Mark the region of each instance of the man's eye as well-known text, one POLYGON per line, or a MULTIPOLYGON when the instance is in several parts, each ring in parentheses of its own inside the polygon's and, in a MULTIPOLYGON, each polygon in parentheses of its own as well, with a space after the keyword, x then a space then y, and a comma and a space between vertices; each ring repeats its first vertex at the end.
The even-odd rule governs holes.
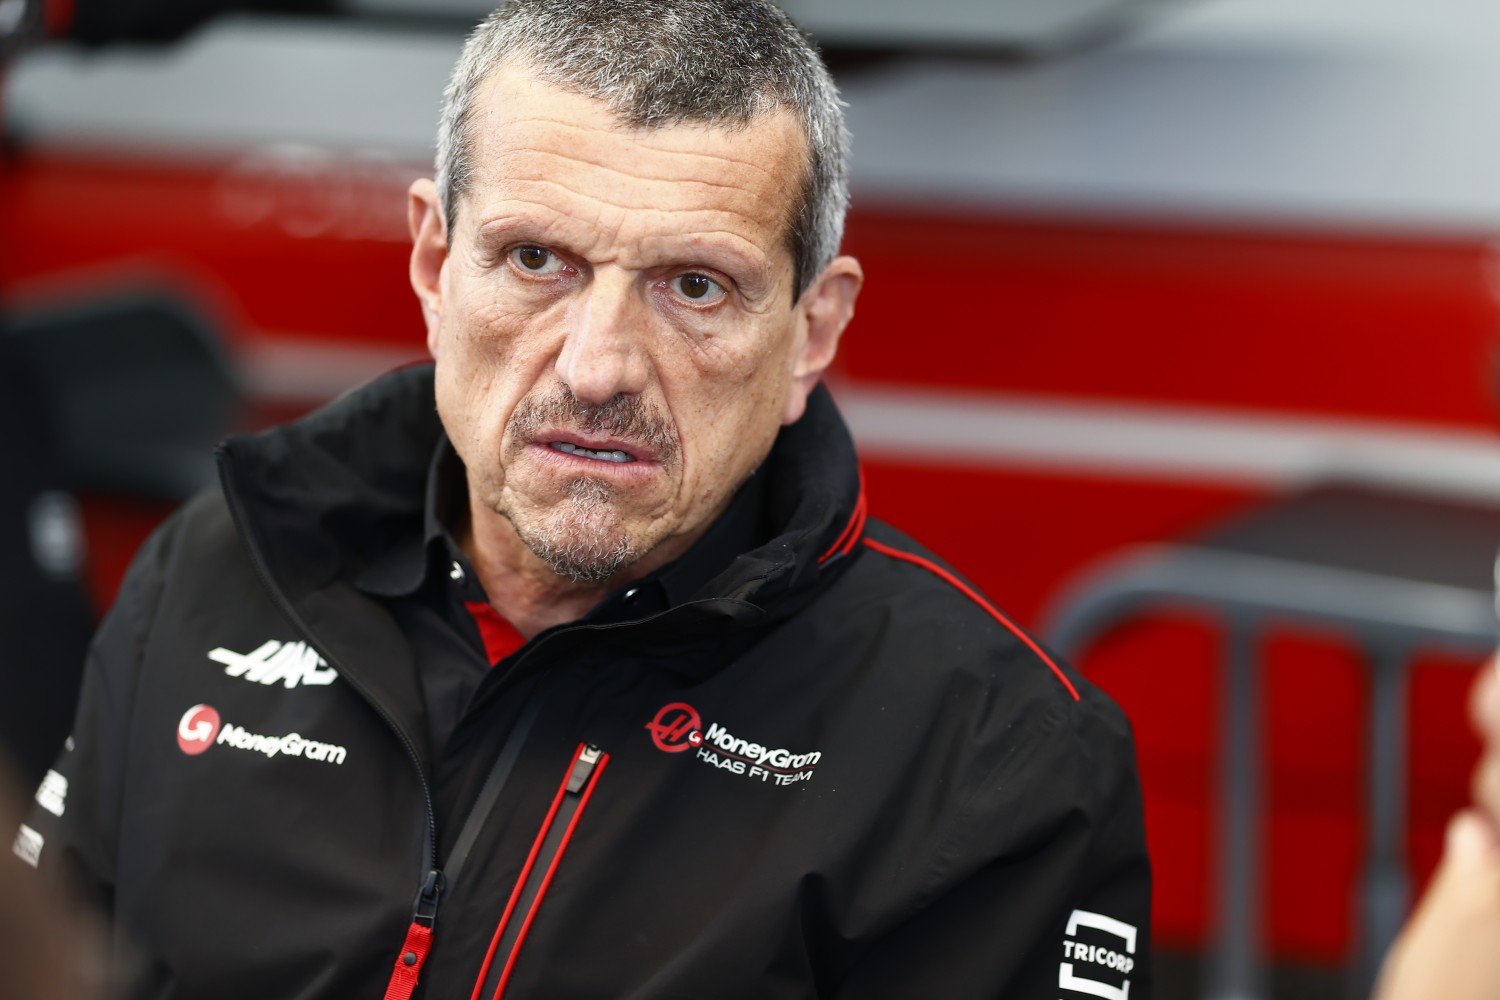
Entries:
POLYGON ((671 287, 682 297, 695 303, 704 304, 719 300, 726 294, 724 288, 716 281, 702 274, 690 272, 674 277, 670 283, 671 287))
POLYGON ((549 250, 533 246, 522 246, 511 251, 511 259, 519 268, 530 273, 543 274, 551 274, 562 270, 564 265, 561 259, 549 250))

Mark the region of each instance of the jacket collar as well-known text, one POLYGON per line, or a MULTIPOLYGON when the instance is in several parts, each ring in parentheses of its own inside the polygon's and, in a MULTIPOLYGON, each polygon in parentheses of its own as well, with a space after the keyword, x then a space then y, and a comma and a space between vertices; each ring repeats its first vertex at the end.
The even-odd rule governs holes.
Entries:
MULTIPOLYGON (((346 637, 329 605, 343 607, 358 596, 352 583, 391 547, 423 543, 430 464, 443 431, 436 412, 431 364, 399 370, 349 393, 295 423, 226 441, 220 448, 221 479, 240 530, 267 582, 307 624, 315 616, 322 624, 315 637, 348 671, 370 656, 356 621, 346 637)), ((864 504, 857 461, 850 435, 826 390, 815 388, 802 419, 781 431, 763 468, 769 541, 738 556, 680 609, 698 608, 700 621, 668 611, 672 626, 689 635, 735 623, 747 625, 781 619, 803 605, 839 570, 862 526, 864 504)))
MULTIPOLYGON (((452 585, 445 579, 456 564, 466 576, 473 576, 468 559, 452 538, 451 527, 467 519, 468 495, 465 468, 445 434, 439 437, 429 464, 421 537, 411 534, 373 556, 371 563, 352 581, 359 590, 376 597, 397 598, 412 596, 424 588, 459 589, 471 600, 474 592, 467 584, 452 585)), ((767 540, 764 467, 753 472, 724 512, 689 550, 676 560, 622 587, 588 614, 591 620, 616 621, 657 613, 697 598, 709 583, 742 553, 754 550, 767 540)))

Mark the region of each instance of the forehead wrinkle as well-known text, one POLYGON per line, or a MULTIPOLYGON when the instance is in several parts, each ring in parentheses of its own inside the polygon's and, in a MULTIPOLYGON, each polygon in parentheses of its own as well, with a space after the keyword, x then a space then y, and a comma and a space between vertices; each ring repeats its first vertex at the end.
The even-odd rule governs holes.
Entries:
MULTIPOLYGON (((597 206, 605 206, 621 212, 633 213, 645 210, 660 211, 676 218, 695 215, 725 216, 739 221, 752 229, 764 226, 767 220, 751 213, 753 209, 761 204, 761 200, 751 196, 736 200, 748 204, 700 205, 685 205, 663 208, 660 200, 650 196, 652 192, 646 191, 640 199, 624 199, 601 192, 581 190, 563 181, 550 178, 530 178, 526 179, 511 179, 508 183, 515 193, 504 198, 508 201, 544 206, 550 203, 539 200, 539 196, 525 197, 524 192, 529 189, 561 190, 579 202, 597 206)), ((554 214, 575 214, 553 207, 554 214)))
POLYGON ((545 213, 532 219, 537 239, 556 232, 570 250, 617 256, 623 242, 632 242, 640 256, 648 242, 657 253, 668 247, 680 263, 694 264, 693 239, 708 240, 704 253, 718 251, 723 260, 743 261, 741 280, 758 284, 774 284, 781 251, 789 250, 807 173, 808 139, 802 122, 785 109, 773 108, 742 123, 671 122, 659 126, 630 124, 603 102, 575 92, 565 103, 538 104, 533 95, 537 89, 498 72, 488 80, 482 121, 474 122, 481 152, 475 159, 477 182, 469 190, 500 197, 484 208, 492 211, 509 203, 545 213))
MULTIPOLYGON (((741 192, 750 197, 756 197, 745 184, 713 180, 690 174, 680 174, 662 173, 646 174, 634 169, 626 169, 601 162, 587 159, 573 154, 536 150, 529 150, 528 154, 536 157, 556 159, 573 164, 584 164, 599 170, 649 184, 667 184, 675 188, 700 187, 716 190, 720 189, 741 192)), ((773 176, 770 171, 764 171, 768 179, 773 176)), ((715 157, 716 162, 723 160, 715 157)))
MULTIPOLYGON (((675 191, 684 186, 680 183, 669 181, 652 182, 652 187, 640 193, 637 199, 619 197, 616 192, 603 192, 575 186, 566 180, 550 177, 507 177, 493 188, 489 205, 496 206, 511 203, 537 206, 552 215, 578 216, 577 206, 590 206, 598 216, 600 205, 622 213, 661 212, 672 218, 706 216, 738 223, 751 232, 764 229, 768 223, 779 228, 782 221, 772 216, 763 216, 757 211, 765 201, 750 192, 740 192, 741 196, 719 204, 688 204, 663 206, 663 199, 653 196, 657 187, 675 191), (560 191, 568 195, 571 210, 559 206, 558 201, 546 198, 543 191, 560 191)), ((627 194, 638 185, 622 185, 627 194)), ((733 185, 726 185, 727 190, 741 191, 733 185)))
MULTIPOLYGON (((761 165, 765 157, 750 154, 738 155, 732 151, 714 152, 684 148, 666 140, 670 134, 681 135, 690 131, 702 135, 727 137, 737 135, 752 137, 752 130, 757 123, 774 120, 769 116, 750 122, 742 129, 684 123, 656 128, 623 128, 613 119, 598 126, 538 114, 507 123, 501 122, 498 132, 503 143, 512 144, 527 131, 526 126, 542 126, 567 131, 602 135, 627 145, 633 153, 642 150, 695 159, 705 159, 718 163, 727 162, 746 167, 774 182, 779 180, 780 174, 777 170, 761 165)), ((791 125, 795 137, 804 140, 798 146, 806 146, 800 125, 789 117, 785 120, 791 125)), ((606 163, 570 156, 577 161, 611 169, 606 163)), ((541 153, 546 152, 527 145, 523 150, 541 153)), ((797 149, 798 159, 805 158, 805 149, 797 149)), ((786 146, 778 146, 778 152, 787 152, 786 146)))
MULTIPOLYGON (((610 162, 584 157, 575 152, 564 152, 527 147, 493 158, 494 167, 502 173, 501 184, 541 183, 556 182, 547 177, 520 177, 511 172, 523 166, 527 160, 538 161, 535 165, 545 170, 549 161, 564 166, 585 165, 609 176, 622 178, 626 181, 653 186, 667 186, 674 190, 697 189, 708 191, 728 191, 757 202, 762 201, 766 192, 756 190, 757 185, 718 180, 692 173, 667 171, 645 172, 640 169, 643 164, 633 163, 629 169, 610 162)), ((756 167, 764 180, 770 183, 771 194, 780 189, 779 173, 756 167)), ((704 154, 722 169, 729 163, 749 165, 749 161, 720 157, 704 154)))

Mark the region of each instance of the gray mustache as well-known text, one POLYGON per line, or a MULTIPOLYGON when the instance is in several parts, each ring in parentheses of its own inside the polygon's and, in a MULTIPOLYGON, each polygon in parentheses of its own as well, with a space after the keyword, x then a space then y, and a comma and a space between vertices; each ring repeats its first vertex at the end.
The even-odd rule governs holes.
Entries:
POLYGON ((671 421, 666 414, 640 397, 621 393, 600 404, 588 403, 578 399, 566 386, 560 385, 545 395, 525 398, 518 406, 512 417, 512 423, 521 440, 532 439, 546 427, 567 427, 583 434, 605 436, 640 446, 654 455, 662 466, 674 466, 679 459, 677 438, 671 421))

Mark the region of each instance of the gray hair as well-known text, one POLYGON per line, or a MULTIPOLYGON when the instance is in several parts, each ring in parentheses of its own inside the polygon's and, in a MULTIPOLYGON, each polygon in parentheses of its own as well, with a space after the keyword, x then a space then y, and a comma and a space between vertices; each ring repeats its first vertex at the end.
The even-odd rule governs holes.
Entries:
POLYGON ((837 90, 815 47, 771 0, 509 0, 478 25, 469 36, 445 90, 436 157, 436 180, 451 245, 459 200, 472 183, 475 140, 470 128, 481 83, 510 55, 524 59, 545 81, 601 101, 628 127, 655 128, 687 123, 743 127, 759 116, 783 108, 799 119, 808 141, 807 164, 788 227, 798 297, 839 251, 848 199, 846 164, 849 141, 837 90))

